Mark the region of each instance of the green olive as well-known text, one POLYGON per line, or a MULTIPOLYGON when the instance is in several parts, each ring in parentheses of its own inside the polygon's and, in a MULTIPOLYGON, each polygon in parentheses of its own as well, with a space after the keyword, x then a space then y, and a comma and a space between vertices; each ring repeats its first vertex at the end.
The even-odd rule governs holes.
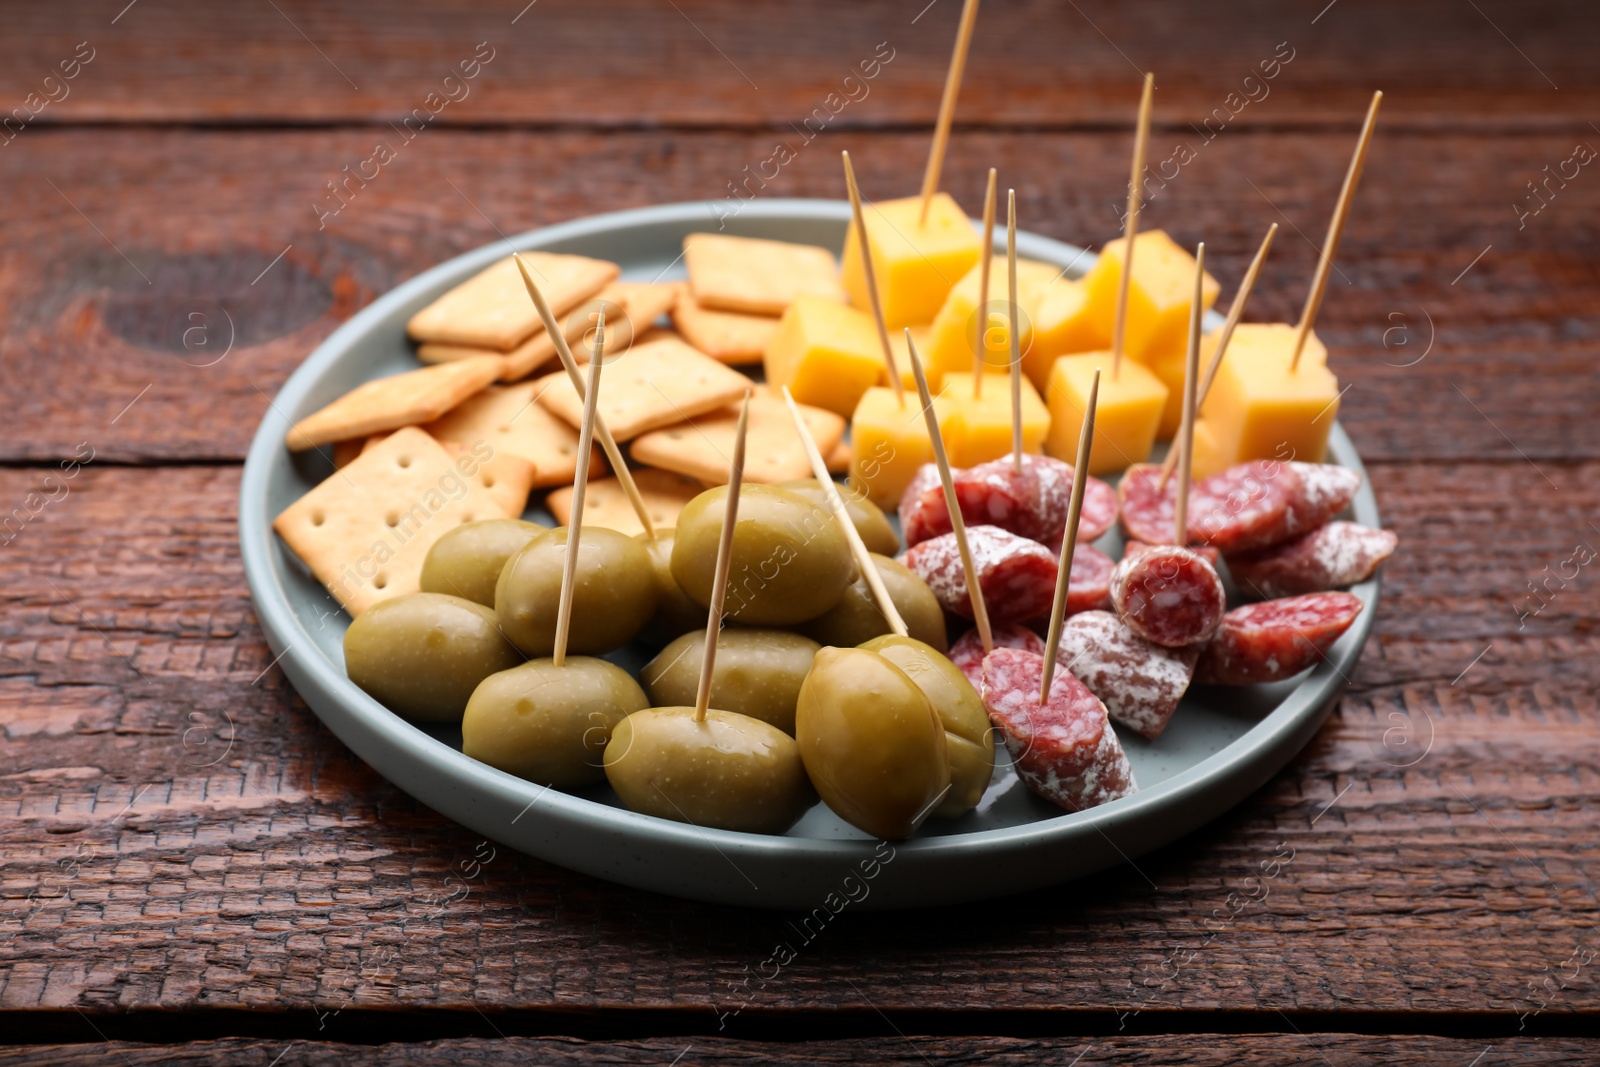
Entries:
POLYGON ((531 781, 567 790, 604 781, 603 757, 616 725, 649 703, 636 681, 623 669, 605 660, 575 655, 558 667, 550 658, 536 659, 485 678, 472 694, 462 720, 463 752, 469 757, 531 781))
MULTIPOLYGON (((837 488, 845 504, 847 513, 869 551, 888 556, 896 554, 900 549, 900 539, 882 510, 854 487, 839 484, 837 488)), ((831 506, 824 488, 815 478, 778 482, 778 487, 799 494, 831 512, 831 506)))
MULTIPOLYGON (((582 527, 573 591, 568 650, 571 654, 598 654, 614 650, 633 638, 654 613, 658 597, 656 579, 648 554, 639 542, 616 530, 582 527)), ((559 527, 540 534, 507 561, 496 584, 495 609, 505 635, 528 656, 547 656, 553 651, 567 541, 567 527, 559 527)))
MULTIPOLYGON (((710 693, 710 705, 766 722, 793 736, 798 692, 820 646, 811 639, 785 630, 749 629, 724 629, 719 637, 710 693)), ((641 679, 652 702, 659 706, 692 705, 697 697, 705 646, 704 631, 684 634, 669 644, 641 671, 641 679)))
MULTIPOLYGON (((822 644, 843 647, 859 645, 874 637, 890 633, 890 627, 864 577, 858 567, 855 577, 837 604, 822 615, 801 625, 799 630, 822 644)), ((917 574, 897 561, 874 553, 872 559, 889 595, 905 622, 910 635, 940 651, 948 647, 943 609, 929 587, 917 574)))
POLYGON ((652 564, 658 589, 658 599, 655 614, 645 629, 645 636, 655 643, 665 643, 685 633, 706 628, 708 611, 706 605, 697 603, 683 591, 671 573, 671 559, 675 536, 672 531, 658 531, 655 540, 647 539, 644 534, 637 535, 652 564))
MULTIPOLYGON (((817 617, 838 602, 849 582, 854 564, 843 532, 831 514, 801 496, 768 485, 751 484, 743 486, 732 545, 725 614, 744 625, 787 626, 817 617)), ((698 603, 709 606, 728 489, 723 485, 700 494, 684 507, 678 518, 671 570, 681 588, 698 603)))
POLYGON ((808 775, 827 806, 852 825, 874 836, 890 839, 906 838, 951 788, 951 770, 943 724, 923 692, 899 667, 879 653, 859 648, 823 648, 801 688, 797 710, 796 737, 808 775))
POLYGON ((459 722, 474 690, 485 677, 522 663, 523 657, 501 636, 494 611, 461 597, 419 591, 378 602, 356 617, 345 634, 343 645, 348 678, 390 710, 410 719, 432 722, 459 722))
POLYGON ((605 774, 629 810, 701 826, 758 833, 781 834, 816 801, 794 739, 768 723, 729 711, 708 710, 703 721, 695 722, 693 707, 654 707, 629 716, 616 727, 605 752, 605 774))
POLYGON ((497 581, 506 561, 548 527, 517 519, 494 519, 462 524, 446 533, 430 548, 423 562, 420 583, 422 591, 452 594, 493 608, 497 581))
POLYGON ((966 676, 942 652, 912 637, 885 635, 866 642, 861 647, 881 655, 900 668, 925 695, 944 726, 951 776, 951 789, 933 813, 939 817, 955 818, 971 810, 980 800, 993 776, 995 743, 988 716, 981 699, 966 676))

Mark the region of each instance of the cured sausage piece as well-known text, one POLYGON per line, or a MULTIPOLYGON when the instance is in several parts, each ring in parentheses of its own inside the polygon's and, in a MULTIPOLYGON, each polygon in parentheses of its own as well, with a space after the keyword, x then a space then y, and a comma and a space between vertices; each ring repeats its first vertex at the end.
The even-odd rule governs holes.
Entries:
POLYGON ((1101 701, 1069 671, 1057 666, 1045 704, 1038 701, 1043 674, 1043 657, 1035 652, 998 648, 984 659, 981 692, 992 723, 999 729, 1019 777, 1032 792, 1070 811, 1084 810, 1133 793, 1137 789, 1132 770, 1101 701))
POLYGON ((1263 598, 1292 596, 1341 588, 1370 578, 1397 547, 1398 537, 1391 531, 1371 528, 1347 521, 1332 521, 1298 538, 1266 548, 1228 557, 1229 570, 1241 588, 1263 598))
MULTIPOLYGON (((1057 567, 1055 556, 1044 546, 992 525, 979 525, 968 528, 967 537, 979 583, 992 621, 997 623, 1030 618, 1048 610, 1052 601, 1057 567)), ((954 532, 915 545, 902 554, 900 561, 923 578, 946 611, 970 620, 975 616, 966 586, 965 575, 954 532)))
MULTIPOLYGON (((974 628, 961 636, 950 649, 948 657, 952 662, 968 679, 981 695, 982 689, 982 666, 985 654, 978 631, 974 628)), ((995 648, 1008 648, 1025 650, 1042 656, 1045 646, 1043 639, 1030 628, 1015 623, 993 626, 991 634, 995 648)))
POLYGON ((1265 601, 1228 611, 1212 641, 1204 649, 1197 664, 1194 680, 1197 684, 1246 685, 1285 680, 1313 666, 1359 616, 1363 601, 1350 593, 1326 592, 1265 601))
MULTIPOLYGON (((1200 555, 1215 568, 1223 557, 1216 547, 1208 545, 1192 545, 1186 546, 1192 551, 1200 555)), ((1153 544, 1138 540, 1127 540, 1124 546, 1123 558, 1128 559, 1157 546, 1153 544)))
MULTIPOLYGON (((952 473, 952 484, 964 519, 969 525, 990 524, 1058 549, 1070 508, 1073 467, 1058 460, 1026 453, 1021 474, 1016 473, 1010 455, 952 473)), ((908 547, 951 531, 949 516, 936 468, 925 464, 910 482, 900 502, 901 531, 908 547)), ((1116 521, 1117 507, 1115 490, 1099 479, 1088 480, 1080 523, 1080 541, 1092 541, 1106 532, 1116 521)))
POLYGON ((1276 543, 1286 539, 1293 533, 1290 503, 1300 497, 1302 489, 1295 464, 1258 460, 1237 465, 1197 483, 1191 489, 1188 528, 1190 540, 1215 546, 1225 554, 1276 543))
POLYGON ((1172 543, 1174 535, 1176 480, 1169 480, 1166 490, 1159 489, 1161 467, 1153 464, 1134 464, 1125 471, 1117 487, 1120 523, 1126 538, 1152 544, 1172 543))
MULTIPOLYGON (((1110 608, 1110 579, 1116 565, 1109 556, 1090 545, 1080 543, 1076 546, 1070 575, 1064 617, 1070 617, 1083 612, 1110 608)), ((1030 625, 1039 632, 1048 632, 1049 618, 1047 613, 1028 621, 1030 625)))
POLYGON ((1188 688, 1201 652, 1199 645, 1170 649, 1141 638, 1116 616, 1104 611, 1092 611, 1073 616, 1064 625, 1058 647, 1058 664, 1079 679, 1103 702, 1112 721, 1152 741, 1163 732, 1188 688))
POLYGON ((1203 557, 1182 546, 1157 545, 1118 563, 1111 576, 1110 595, 1117 614, 1141 637, 1167 647, 1179 647, 1207 640, 1215 633, 1225 610, 1225 593, 1216 571, 1203 557))
POLYGON ((1289 538, 1302 535, 1326 524, 1349 505, 1360 487, 1362 479, 1359 473, 1337 465, 1290 462, 1290 466, 1298 477, 1298 488, 1289 505, 1286 527, 1289 538))

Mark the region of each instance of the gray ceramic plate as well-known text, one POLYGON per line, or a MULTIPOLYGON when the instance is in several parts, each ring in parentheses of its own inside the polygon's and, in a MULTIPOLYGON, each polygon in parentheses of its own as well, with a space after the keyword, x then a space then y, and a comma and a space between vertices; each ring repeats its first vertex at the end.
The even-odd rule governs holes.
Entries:
MULTIPOLYGON (((403 284, 354 316, 311 355, 279 393, 253 443, 241 485, 240 526, 244 565, 259 619, 280 665, 306 702, 342 741, 401 789, 481 835, 566 867, 640 888, 717 903, 808 910, 847 890, 865 908, 901 908, 967 901, 1033 889, 1124 863, 1196 829, 1257 789, 1309 741, 1329 711, 1371 628, 1378 592, 1376 579, 1355 588, 1367 607, 1319 667, 1292 681, 1246 689, 1204 689, 1191 693, 1160 740, 1123 739, 1142 790, 1129 798, 1071 815, 1028 794, 1004 760, 978 810, 956 821, 928 821, 915 838, 888 846, 869 839, 818 805, 785 836, 773 837, 704 829, 630 813, 604 787, 576 795, 543 788, 471 760, 459 752, 459 732, 420 729, 390 713, 345 679, 341 646, 347 618, 271 531, 271 518, 332 471, 320 457, 291 457, 282 443, 288 426, 361 382, 416 366, 403 326, 416 310, 513 249, 579 253, 619 262, 628 280, 682 277, 679 253, 684 234, 717 229, 707 204, 693 202, 610 214, 535 231, 458 257, 403 284)), ((849 211, 842 201, 775 200, 749 203, 727 223, 730 233, 841 247, 849 211)), ((1093 261, 1078 248, 1034 235, 1018 234, 1018 253, 1082 273, 1093 261)), ((1330 458, 1359 472, 1361 464, 1347 435, 1334 428, 1330 458)), ((1358 522, 1379 526, 1375 497, 1365 484, 1351 507, 1358 522)), ((1099 544, 1115 557, 1120 549, 1115 530, 1099 544)), ((638 656, 625 650, 617 661, 637 668, 638 656)))

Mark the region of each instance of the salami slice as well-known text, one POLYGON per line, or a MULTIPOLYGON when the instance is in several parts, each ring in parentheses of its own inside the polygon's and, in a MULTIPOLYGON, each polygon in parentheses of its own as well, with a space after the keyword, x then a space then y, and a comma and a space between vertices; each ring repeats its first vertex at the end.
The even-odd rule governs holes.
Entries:
MULTIPOLYGON (((1215 568, 1222 558, 1221 553, 1213 546, 1192 544, 1187 547, 1192 551, 1200 555, 1215 568)), ((1127 540, 1124 545, 1123 559, 1128 559, 1156 546, 1152 544, 1137 540, 1127 540)))
POLYGON ((1019 777, 1030 790, 1070 811, 1084 810, 1133 793, 1137 789, 1132 770, 1101 701, 1069 671, 1057 666, 1045 704, 1038 701, 1043 672, 1043 656, 1016 649, 997 649, 984 659, 982 694, 991 722, 999 729, 1019 777))
POLYGON ((1289 504, 1286 528, 1289 538, 1302 535, 1326 524, 1352 501, 1361 484, 1361 476, 1357 472, 1336 465, 1293 462, 1289 464, 1299 479, 1297 489, 1289 504))
MULTIPOLYGON (((969 680, 978 692, 982 692, 982 666, 985 655, 980 636, 975 628, 964 633, 950 649, 948 657, 969 680)), ((1043 639, 1031 629, 1020 624, 1010 623, 993 627, 991 634, 995 648, 1008 648, 1025 650, 1042 656, 1045 646, 1043 639)))
MULTIPOLYGON (((1046 547, 995 526, 979 525, 967 528, 967 536, 979 582, 991 620, 997 623, 1030 618, 1048 609, 1052 600, 1057 566, 1055 557, 1046 547)), ((965 575, 954 532, 918 544, 904 552, 899 560, 923 578, 946 611, 970 620, 975 616, 966 586, 965 575)))
POLYGON ((1293 520, 1289 504, 1301 496, 1300 480, 1294 464, 1258 460, 1237 465, 1197 483, 1191 489, 1188 525, 1190 540, 1213 545, 1225 554, 1277 543, 1291 536, 1293 520))
POLYGON ((1363 605, 1358 597, 1344 592, 1325 592, 1265 601, 1237 608, 1226 613, 1215 637, 1202 652, 1193 678, 1196 683, 1224 685, 1245 685, 1285 680, 1315 665, 1359 615, 1363 605))
MULTIPOLYGON (((1059 549, 1070 506, 1073 467, 1058 460, 1030 453, 1023 457, 1023 471, 1018 474, 1009 455, 952 474, 952 483, 964 519, 969 525, 990 524, 1059 549)), ((900 505, 902 532, 908 547, 951 531, 948 511, 935 467, 924 465, 907 488, 900 505)), ((1088 481, 1080 526, 1080 541, 1093 541, 1115 523, 1117 508, 1115 492, 1101 479, 1088 481)))
MULTIPOLYGON (((1116 564, 1109 556, 1090 545, 1079 542, 1075 547, 1064 615, 1070 617, 1082 612, 1110 608, 1110 578, 1116 564)), ((1030 625, 1040 632, 1048 631, 1049 619, 1048 612, 1029 621, 1030 625)))
POLYGON ((1341 588, 1369 578, 1397 547, 1398 537, 1391 531, 1371 528, 1347 521, 1333 521, 1320 526, 1309 533, 1284 543, 1228 557, 1228 567, 1241 589, 1263 598, 1292 596, 1341 588))
POLYGON ((1117 614, 1141 637, 1167 647, 1178 647, 1208 640, 1215 632, 1225 610, 1225 593, 1216 571, 1203 557, 1182 546, 1158 545, 1118 563, 1111 576, 1110 595, 1117 614))
POLYGON ((1109 611, 1092 611, 1073 616, 1064 624, 1058 648, 1059 662, 1103 702, 1112 721, 1153 741, 1163 732, 1188 688, 1201 650, 1197 645, 1171 649, 1143 639, 1109 611))
POLYGON ((1170 479, 1165 490, 1160 490, 1161 467, 1153 464, 1134 464, 1125 471, 1117 487, 1120 523, 1126 538, 1152 544, 1171 544, 1174 540, 1176 481, 1170 479))

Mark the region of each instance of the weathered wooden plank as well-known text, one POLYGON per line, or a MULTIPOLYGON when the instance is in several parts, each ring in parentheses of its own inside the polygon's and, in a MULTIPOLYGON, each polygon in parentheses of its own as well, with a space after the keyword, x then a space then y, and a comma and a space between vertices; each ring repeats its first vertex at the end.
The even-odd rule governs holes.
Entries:
MULTIPOLYGON (((501 849, 459 900, 444 881, 478 841, 382 781, 332 738, 285 686, 252 620, 236 556, 234 468, 86 469, 0 553, 0 727, 0 1005, 10 1009, 242 1008, 303 1011, 351 1008, 679 1008, 708 1016, 833 1007, 903 1011, 992 1010, 1110 1013, 1227 1010, 1534 1012, 1594 1008, 1588 965, 1555 997, 1539 984, 1595 943, 1600 766, 1592 743, 1600 669, 1588 565, 1536 615, 1520 621, 1511 601, 1544 566, 1566 560, 1600 497, 1600 463, 1549 467, 1553 488, 1520 464, 1376 466, 1375 489, 1404 545, 1390 565, 1377 629, 1335 717, 1292 766, 1238 809, 1181 843, 1098 878, 977 908, 893 915, 843 915, 773 981, 743 985, 793 932, 785 915, 707 908, 597 882, 501 849)), ((0 499, 22 498, 39 472, 0 470, 0 499)))
MULTIPOLYGON (((431 105, 436 125, 579 124, 788 125, 825 107, 831 125, 932 124, 960 5, 824 2, 752 11, 734 0, 700 0, 673 5, 562 0, 494 5, 405 2, 374 9, 354 1, 218 7, 189 0, 115 11, 26 6, 7 14, 9 32, 0 46, 0 102, 39 111, 33 122, 383 123, 431 105), (843 82, 873 57, 892 57, 871 81, 843 82), (92 56, 74 79, 62 81, 60 63, 92 56), (459 62, 491 56, 472 79, 461 79, 459 62), (453 102, 428 104, 430 90, 453 102)), ((958 116, 964 124, 1128 125, 1142 68, 1161 76, 1156 121, 1183 126, 1225 107, 1230 125, 1353 125, 1373 87, 1391 92, 1386 123, 1417 128, 1580 128, 1600 104, 1600 82, 1587 58, 1600 46, 1600 21, 1551 0, 1531 3, 1345 0, 1329 11, 1247 0, 1201 7, 1176 0, 1063 4, 1034 0, 982 10, 958 116)))
MULTIPOLYGON (((723 195, 745 167, 770 156, 774 134, 716 132, 529 133, 428 130, 318 230, 326 183, 372 153, 372 132, 44 131, 0 154, 0 177, 12 194, 0 254, 0 387, 11 402, 0 460, 56 460, 85 444, 105 460, 239 459, 282 380, 323 336, 378 293, 451 255, 525 229, 612 208, 723 195)), ((1478 137, 1379 134, 1319 326, 1349 387, 1340 415, 1368 459, 1531 458, 1540 462, 1600 457, 1600 432, 1585 383, 1600 352, 1600 305, 1595 299, 1600 237, 1587 221, 1600 206, 1600 183, 1576 179, 1520 230, 1513 207, 1542 166, 1569 158, 1571 138, 1553 133, 1499 138, 1492 153, 1478 137)), ((1269 220, 1286 224, 1250 310, 1253 318, 1295 317, 1350 146, 1349 134, 1266 134, 1223 133, 1153 195, 1147 218, 1189 244, 1204 237, 1218 273, 1231 289, 1269 220)), ((947 173, 956 195, 975 204, 984 165, 995 162, 1017 187, 1024 226, 1093 246, 1113 233, 1128 148, 1124 134, 957 133, 947 173)), ((915 188, 924 144, 922 134, 830 134, 802 150, 761 195, 838 196, 837 149, 853 148, 868 193, 885 197, 915 188)), ((1159 141, 1151 158, 1166 158, 1172 149, 1159 141)))
POLYGON ((916 1035, 836 1041, 762 1042, 706 1038, 645 1038, 623 1041, 592 1042, 573 1038, 497 1037, 480 1021, 486 1036, 371 1046, 320 1040, 226 1039, 162 1045, 119 1042, 21 1047, 0 1051, 0 1064, 66 1067, 102 1063, 195 1065, 225 1062, 250 1067, 271 1067, 275 1056, 288 1055, 282 1063, 300 1065, 433 1065, 526 1063, 543 1065, 622 1064, 664 1065, 683 1055, 685 1063, 883 1064, 889 1067, 920 1067, 930 1062, 982 1065, 1099 1064, 1189 1067, 1324 1062, 1330 1067, 1362 1067, 1375 1061, 1406 1067, 1462 1067, 1480 1055, 1483 1062, 1539 1065, 1592 1064, 1595 1044, 1582 1039, 1502 1038, 1475 1040, 1427 1035, 1277 1034, 1213 1034, 1078 1038, 941 1037, 916 1035))

